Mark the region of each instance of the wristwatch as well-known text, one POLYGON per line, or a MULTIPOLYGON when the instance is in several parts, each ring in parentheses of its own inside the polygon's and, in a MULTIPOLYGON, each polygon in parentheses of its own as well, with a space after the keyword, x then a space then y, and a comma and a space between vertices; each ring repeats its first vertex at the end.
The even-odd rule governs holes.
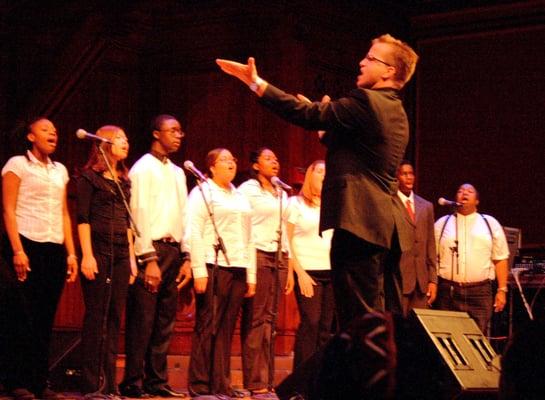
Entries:
POLYGON ((508 288, 506 287, 500 287, 496 290, 499 291, 506 293, 508 292, 508 288))
POLYGON ((255 81, 254 81, 249 84, 249 88, 254 92, 258 92, 257 91, 259 87, 263 82, 263 81, 261 78, 257 77, 255 81))

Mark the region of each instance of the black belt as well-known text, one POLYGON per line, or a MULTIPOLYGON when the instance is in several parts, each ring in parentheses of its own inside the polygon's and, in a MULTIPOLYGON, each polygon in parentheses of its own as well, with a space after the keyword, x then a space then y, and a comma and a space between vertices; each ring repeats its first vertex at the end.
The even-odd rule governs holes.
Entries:
POLYGON ((441 283, 442 283, 460 288, 469 288, 487 285, 488 284, 490 284, 491 280, 489 279, 477 282, 458 282, 449 280, 439 277, 440 284, 441 283))
MULTIPOLYGON (((262 253, 270 255, 274 255, 278 252, 274 251, 267 251, 259 249, 256 249, 256 251, 262 253)), ((281 251, 282 255, 287 257, 288 256, 288 252, 286 251, 281 251)))
POLYGON ((174 238, 170 237, 166 237, 156 240, 154 240, 153 243, 160 243, 167 244, 173 246, 179 246, 181 242, 177 242, 174 238))

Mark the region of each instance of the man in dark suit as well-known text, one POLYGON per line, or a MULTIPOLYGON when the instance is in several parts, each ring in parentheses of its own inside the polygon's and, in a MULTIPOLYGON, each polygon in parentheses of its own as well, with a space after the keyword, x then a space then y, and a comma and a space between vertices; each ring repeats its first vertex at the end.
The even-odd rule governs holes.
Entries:
POLYGON ((415 194, 413 190, 415 179, 413 166, 407 161, 403 159, 397 171, 398 187, 397 199, 406 209, 405 217, 414 229, 414 244, 411 250, 402 253, 399 265, 402 281, 402 288, 403 296, 402 301, 403 315, 407 316, 412 308, 425 308, 433 303, 437 294, 437 288, 436 253, 434 233, 434 215, 432 203, 415 194))
POLYGON ((387 34, 373 40, 367 55, 360 62, 360 74, 357 78, 357 88, 344 97, 331 102, 327 96, 320 102, 311 102, 302 96, 292 96, 269 84, 258 76, 254 59, 249 57, 247 65, 225 60, 215 60, 223 71, 236 77, 245 83, 260 97, 261 103, 286 120, 310 130, 326 130, 322 140, 327 147, 326 166, 327 171, 322 191, 322 200, 320 230, 334 228, 331 253, 332 276, 340 328, 344 329, 350 321, 371 311, 398 308, 400 300, 394 277, 386 267, 397 263, 388 261, 396 258, 401 250, 409 250, 413 243, 411 229, 403 215, 403 210, 394 199, 397 187, 396 170, 403 156, 409 137, 409 125, 399 94, 414 72, 418 56, 408 45, 387 34))

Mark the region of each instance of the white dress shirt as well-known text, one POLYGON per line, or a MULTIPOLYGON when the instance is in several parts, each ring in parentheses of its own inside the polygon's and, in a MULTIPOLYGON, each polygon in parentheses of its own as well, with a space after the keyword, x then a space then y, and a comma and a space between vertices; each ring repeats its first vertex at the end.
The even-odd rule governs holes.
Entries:
MULTIPOLYGON (((270 192, 262 188, 259 182, 255 179, 249 179, 240 185, 239 189, 247 198, 252 208, 252 238, 255 248, 267 252, 273 252, 277 251, 277 246, 280 208, 279 209, 280 198, 275 196, 270 192)), ((282 252, 289 252, 289 247, 285 227, 285 222, 283 219, 282 226, 282 252)), ((282 191, 283 218, 287 204, 287 196, 286 192, 282 191)))
POLYGON ((21 155, 10 158, 2 170, 2 177, 10 171, 21 179, 15 212, 18 232, 25 237, 36 242, 48 242, 60 244, 64 243, 63 216, 63 204, 65 197, 66 184, 69 180, 67 169, 61 163, 51 161, 49 157, 45 165, 36 158, 31 152, 27 150, 27 157, 21 155))
POLYGON ((458 213, 454 216, 450 216, 442 234, 443 227, 448 216, 444 216, 435 222, 435 236, 438 249, 438 275, 444 279, 466 283, 473 283, 495 278, 495 270, 493 262, 508 259, 509 251, 503 228, 495 218, 475 212, 466 216, 458 213), (458 260, 454 250, 456 238, 458 238, 458 260), (490 230, 485 222, 484 217, 489 222, 490 230))
POLYGON ((135 237, 135 255, 154 253, 153 241, 165 238, 172 238, 177 242, 181 242, 181 251, 189 252, 186 239, 184 241, 185 227, 187 226, 186 213, 187 193, 186 178, 182 169, 174 164, 167 158, 164 163, 151 154, 147 153, 138 160, 130 170, 129 175, 131 182, 131 196, 130 205, 134 221, 141 235, 135 237))
POLYGON ((224 243, 229 261, 229 266, 222 252, 218 252, 218 265, 224 267, 238 267, 247 268, 247 283, 256 283, 256 264, 255 249, 251 241, 251 207, 245 196, 232 185, 230 190, 220 187, 213 180, 209 179, 202 184, 202 192, 198 186, 193 189, 189 196, 188 207, 191 256, 193 274, 194 278, 208 277, 206 264, 215 264, 215 255, 214 246, 217 241, 210 216, 203 199, 203 193, 208 202, 215 221, 218 232, 224 243))
POLYGON ((294 225, 291 250, 291 257, 295 257, 300 266, 306 270, 330 270, 330 249, 333 230, 329 229, 322 232, 322 236, 319 235, 320 207, 311 207, 305 202, 301 196, 291 196, 288 201, 288 205, 286 211, 286 218, 288 222, 294 225))
POLYGON ((415 215, 415 208, 414 197, 414 193, 415 192, 411 191, 409 196, 406 196, 405 194, 398 190, 397 193, 397 194, 400 199, 402 203, 405 208, 407 207, 407 200, 411 201, 410 202, 410 205, 413 212, 413 215, 415 215))

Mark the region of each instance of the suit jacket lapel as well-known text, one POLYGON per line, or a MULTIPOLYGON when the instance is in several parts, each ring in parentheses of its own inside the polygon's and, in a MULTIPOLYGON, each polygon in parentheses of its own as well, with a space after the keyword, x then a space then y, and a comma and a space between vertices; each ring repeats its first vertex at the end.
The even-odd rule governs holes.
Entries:
MULTIPOLYGON (((407 210, 406 205, 406 203, 405 205, 396 193, 395 197, 397 202, 400 204, 403 209, 403 214, 405 218, 413 227, 416 226, 416 225, 411 218, 407 210)), ((415 222, 417 218, 416 213, 416 197, 415 200, 415 222)))
POLYGON ((420 198, 419 198, 415 195, 414 194, 415 210, 415 221, 419 222, 418 221, 422 216, 423 207, 423 203, 420 198))

